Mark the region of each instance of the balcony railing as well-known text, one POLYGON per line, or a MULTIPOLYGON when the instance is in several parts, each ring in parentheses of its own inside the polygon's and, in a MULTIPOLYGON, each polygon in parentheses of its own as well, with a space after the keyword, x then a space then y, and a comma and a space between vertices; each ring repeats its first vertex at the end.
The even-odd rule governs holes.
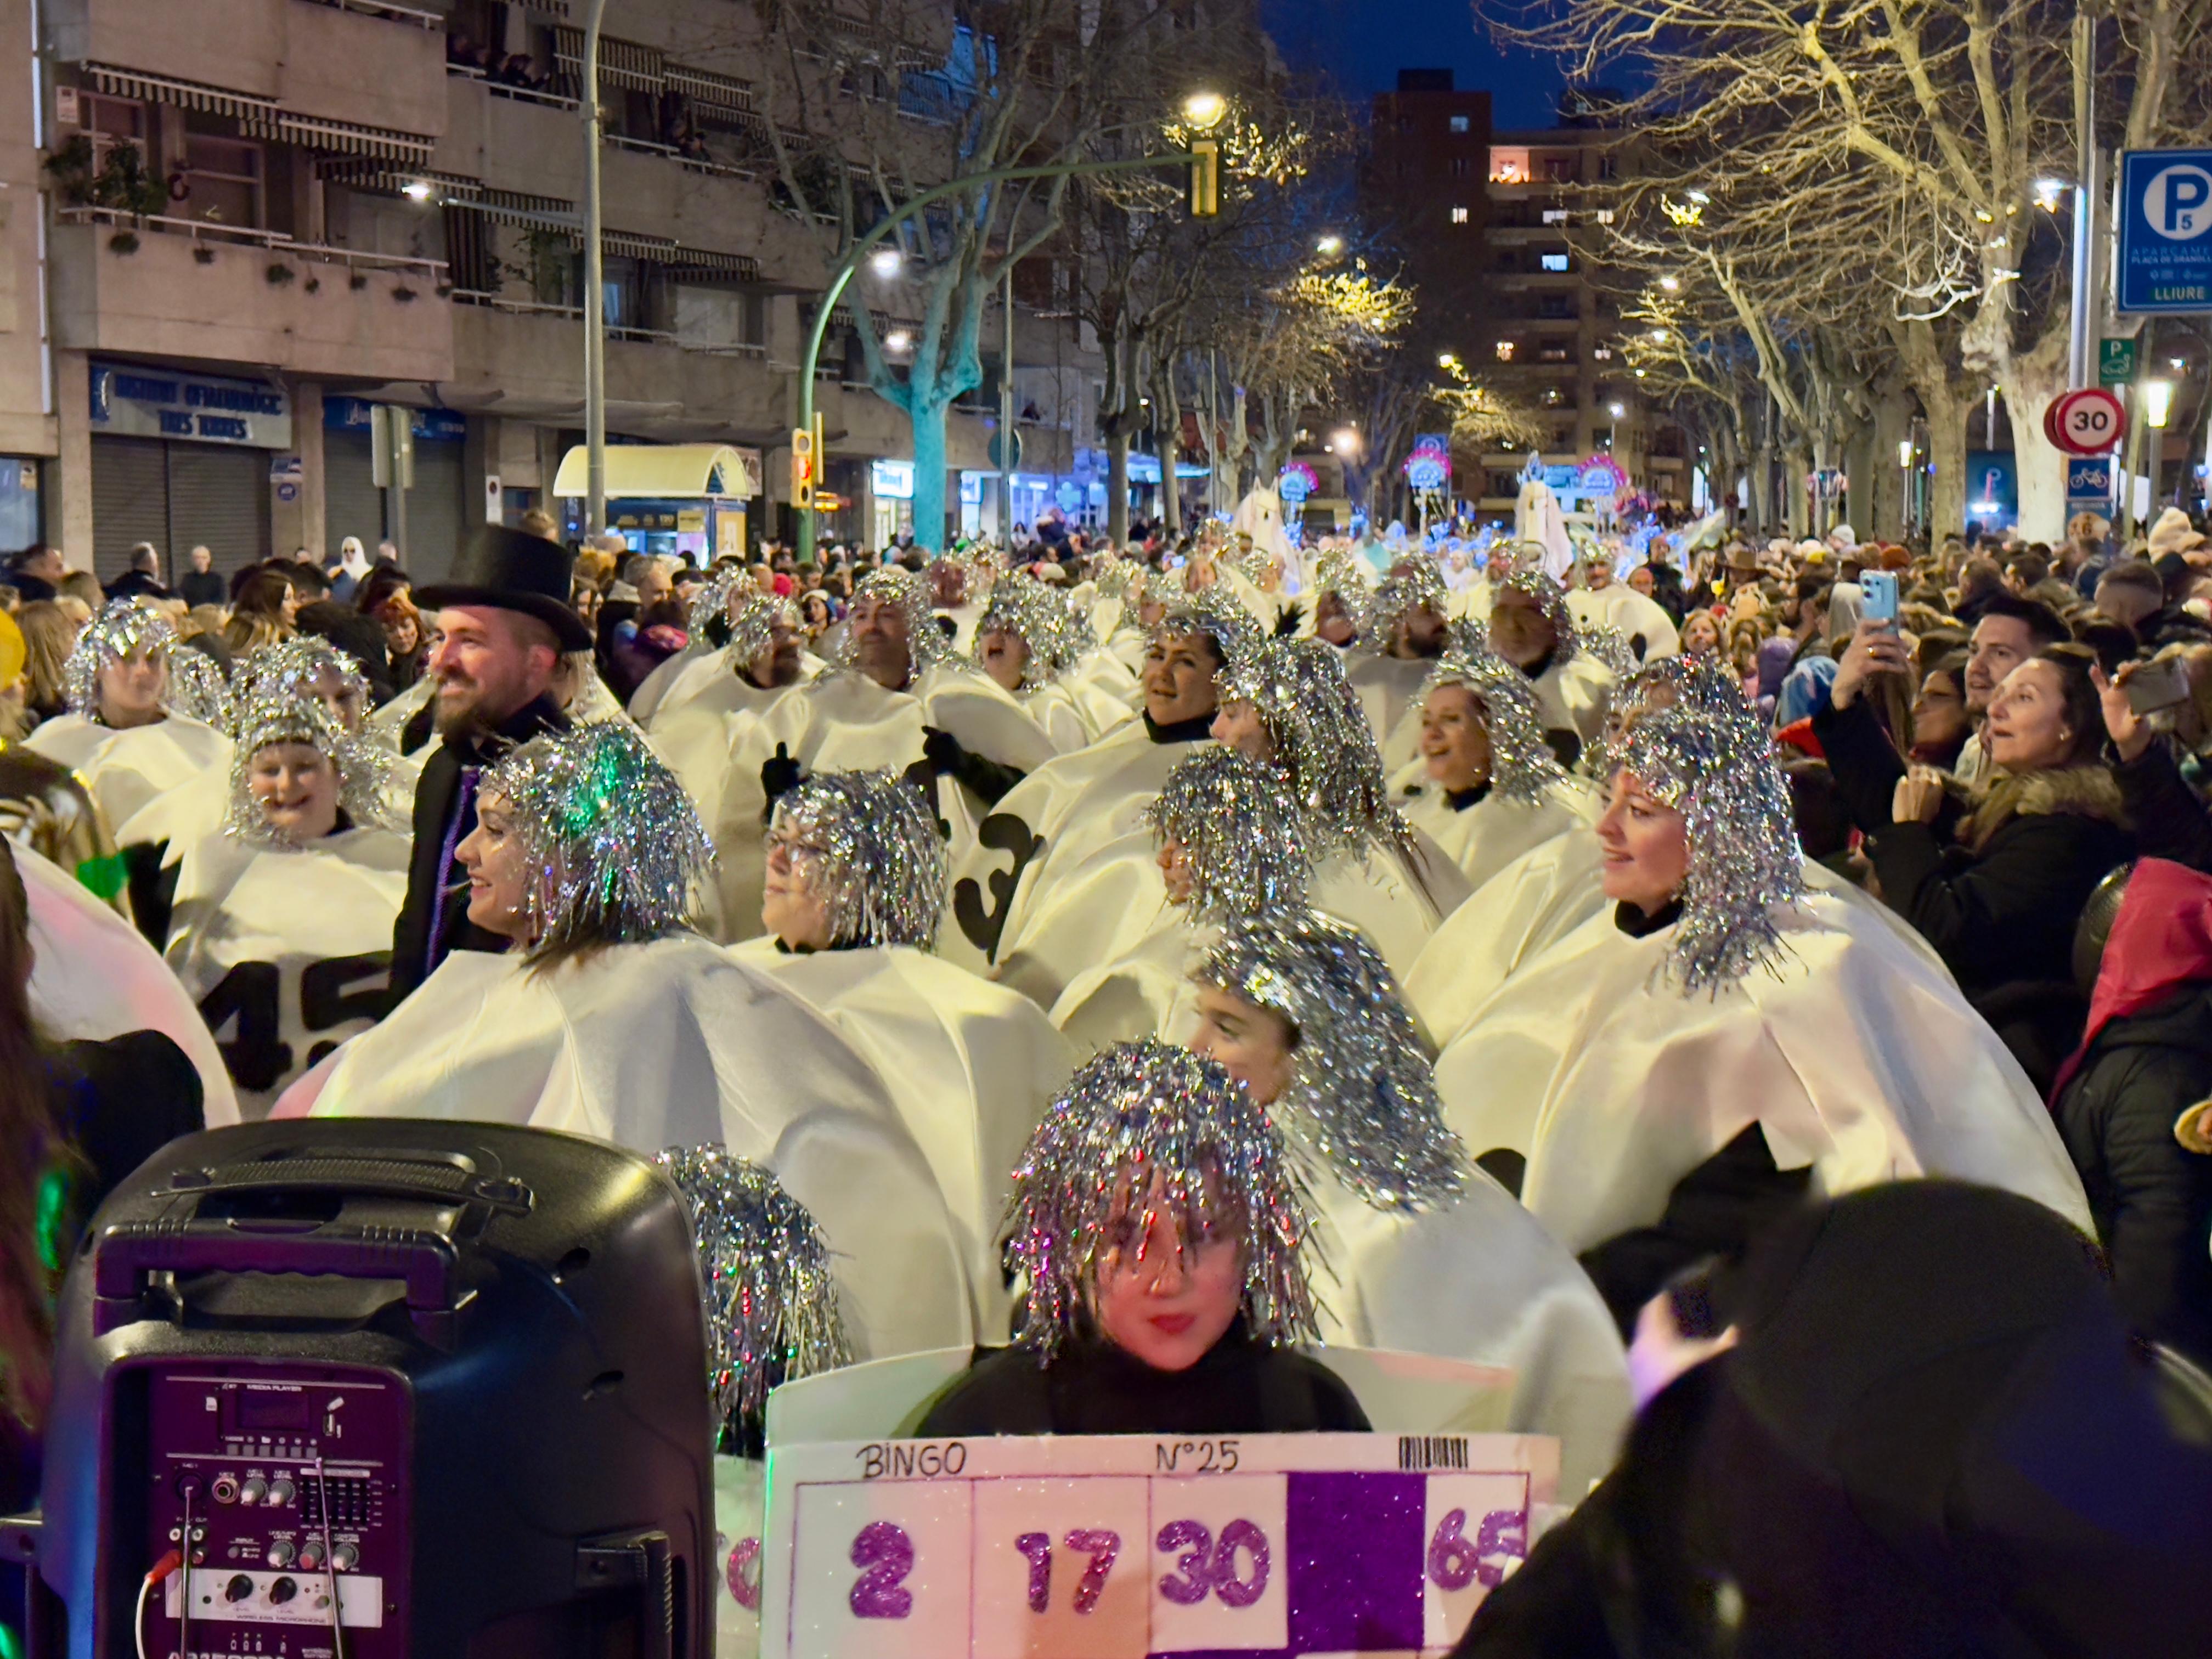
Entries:
POLYGON ((449 61, 445 64, 448 76, 468 79, 483 85, 491 94, 520 101, 532 102, 573 113, 580 108, 580 100, 553 91, 529 87, 495 79, 483 69, 449 61))
MULTIPOLYGON (((606 331, 608 339, 619 342, 669 345, 704 355, 766 358, 766 345, 707 340, 669 331, 610 324, 606 331)), ((516 315, 544 317, 580 323, 586 315, 580 307, 552 302, 518 300, 488 290, 455 289, 451 296, 455 302, 516 315)))
POLYGON ((386 0, 312 0, 312 3, 319 3, 336 9, 355 12, 408 24, 430 31, 444 31, 449 21, 441 14, 390 3, 386 0))
POLYGON ((374 252, 331 245, 301 242, 283 232, 159 215, 138 216, 110 207, 64 206, 57 210, 57 222, 63 224, 106 225, 130 231, 149 230, 184 237, 198 244, 210 243, 259 248, 287 257, 362 270, 385 270, 416 274, 434 283, 443 283, 448 266, 446 261, 374 252))

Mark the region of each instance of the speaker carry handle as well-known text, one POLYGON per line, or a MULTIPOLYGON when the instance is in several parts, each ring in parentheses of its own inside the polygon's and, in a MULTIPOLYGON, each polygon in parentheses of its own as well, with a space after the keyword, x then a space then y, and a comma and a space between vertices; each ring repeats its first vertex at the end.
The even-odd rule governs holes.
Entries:
POLYGON ((119 1223, 104 1230, 94 1244, 94 1334, 97 1336, 148 1316, 143 1303, 149 1273, 216 1272, 283 1273, 405 1281, 407 1306, 418 1335, 434 1346, 449 1350, 456 1340, 459 1309, 465 1299, 457 1281, 459 1257, 451 1240, 436 1232, 383 1226, 325 1227, 311 1233, 270 1236, 236 1232, 226 1222, 169 1218, 119 1223))

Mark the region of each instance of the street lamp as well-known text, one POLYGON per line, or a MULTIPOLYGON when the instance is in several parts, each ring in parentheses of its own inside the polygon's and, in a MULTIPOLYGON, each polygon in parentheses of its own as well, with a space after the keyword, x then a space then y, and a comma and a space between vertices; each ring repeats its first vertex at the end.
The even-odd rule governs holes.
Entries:
POLYGON ((410 181, 403 186, 402 193, 409 198, 418 203, 428 201, 434 193, 433 186, 425 180, 416 179, 410 181))
POLYGON ((880 279, 889 279, 896 276, 901 269, 903 262, 903 252, 896 246, 886 246, 877 250, 870 255, 869 264, 872 272, 880 279))
POLYGON ((2171 409, 2173 387, 2172 381, 2154 380, 2146 382, 2143 387, 2148 425, 2154 428, 2163 428, 2166 427, 2171 409))
POLYGON ((1672 293, 1679 291, 1680 285, 1679 278, 1671 276, 1662 276, 1660 279, 1660 286, 1666 292, 1672 293))
POLYGON ((1909 534, 1913 527, 1912 472, 1915 447, 1913 440, 1909 437, 1899 440, 1898 456, 1901 474, 1900 523, 1903 531, 1909 534))
POLYGON ((1449 369, 1457 367, 1458 360, 1454 353, 1447 351, 1439 354, 1437 361, 1439 368, 1449 369))
POLYGON ((1617 452, 1618 423, 1626 413, 1625 405, 1620 402, 1614 402, 1608 405, 1612 423, 1608 434, 1607 447, 1608 453, 1617 452))
POLYGON ((1202 90, 1191 94, 1185 100, 1182 110, 1185 118, 1194 126, 1201 131, 1209 131, 1218 125, 1226 114, 1228 103, 1220 94, 1209 90, 1202 90))
POLYGON ((1316 244, 1316 252, 1324 258, 1333 258, 1341 254, 1346 245, 1342 237, 1332 234, 1321 236, 1316 244))
POLYGON ((1329 447, 1332 452, 1347 458, 1356 457, 1359 448, 1359 437, 1353 427, 1346 426, 1333 434, 1329 447))

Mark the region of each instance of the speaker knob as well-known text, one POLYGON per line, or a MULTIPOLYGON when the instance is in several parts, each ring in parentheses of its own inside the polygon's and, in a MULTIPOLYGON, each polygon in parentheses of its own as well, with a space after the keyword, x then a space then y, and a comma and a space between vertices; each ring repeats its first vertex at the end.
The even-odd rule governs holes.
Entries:
POLYGON ((233 1576, 225 1587, 224 1595, 227 1601, 234 1603, 244 1600, 252 1595, 254 1589, 254 1583, 249 1576, 241 1573, 233 1576))
POLYGON ((272 1542, 268 1549, 266 1559, 271 1567, 283 1568, 291 1565, 295 1557, 295 1546, 289 1540, 278 1540, 272 1542))

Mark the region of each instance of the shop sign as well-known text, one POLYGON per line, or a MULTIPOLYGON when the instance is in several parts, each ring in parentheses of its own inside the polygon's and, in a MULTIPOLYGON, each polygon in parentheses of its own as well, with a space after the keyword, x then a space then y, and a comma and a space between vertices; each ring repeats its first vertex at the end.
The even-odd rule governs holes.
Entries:
POLYGON ((872 491, 879 499, 909 500, 913 499, 915 481, 915 463, 904 460, 877 459, 872 463, 872 491))
POLYGON ((94 433, 211 442, 285 450, 292 446, 292 415, 288 394, 264 383, 182 374, 130 365, 94 362, 89 374, 91 424, 94 433))
MULTIPOLYGON (((460 442, 466 438, 466 417, 453 410, 439 409, 410 409, 410 427, 415 442, 460 442)), ((327 430, 368 432, 371 429, 373 403, 358 398, 326 396, 324 401, 324 424, 327 430)))

